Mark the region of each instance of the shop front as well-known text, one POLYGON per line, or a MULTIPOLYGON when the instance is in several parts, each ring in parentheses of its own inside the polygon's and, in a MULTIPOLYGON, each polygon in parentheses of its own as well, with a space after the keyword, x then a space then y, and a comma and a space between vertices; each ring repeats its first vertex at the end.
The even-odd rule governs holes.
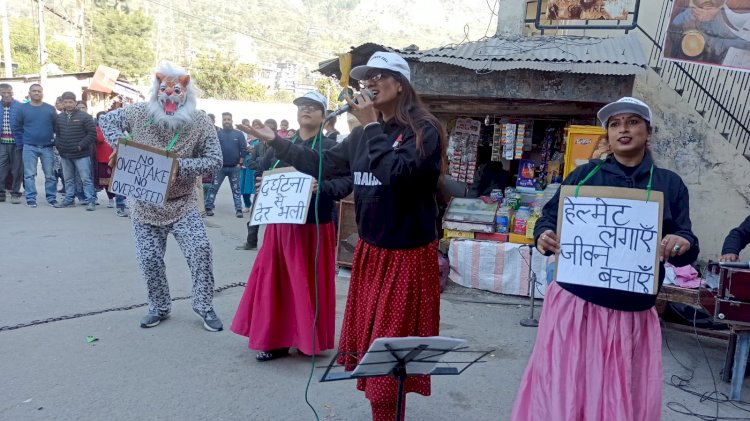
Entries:
MULTIPOLYGON (((412 84, 426 105, 444 124, 449 135, 447 184, 453 197, 441 217, 443 241, 441 247, 450 257, 451 280, 463 286, 522 296, 529 295, 531 272, 537 275, 536 296, 543 295, 554 262, 531 248, 533 228, 544 204, 554 195, 563 179, 575 166, 588 161, 604 131, 596 122, 596 112, 604 104, 632 94, 635 75, 644 70, 646 61, 638 41, 632 36, 606 39, 573 37, 561 38, 531 37, 513 40, 494 38, 455 47, 421 51, 400 51, 373 44, 366 44, 351 50, 353 66, 363 64, 375 51, 394 51, 403 55, 410 64, 412 84)), ((347 256, 356 238, 346 204, 342 204, 341 224, 350 228, 340 230, 340 248, 347 256)), ((341 76, 337 59, 322 64, 320 71, 328 75, 341 76)))

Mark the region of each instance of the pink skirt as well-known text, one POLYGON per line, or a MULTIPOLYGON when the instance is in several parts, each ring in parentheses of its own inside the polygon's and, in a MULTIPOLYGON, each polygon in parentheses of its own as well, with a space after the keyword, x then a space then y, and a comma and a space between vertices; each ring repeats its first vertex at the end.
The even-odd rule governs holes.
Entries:
POLYGON ((613 310, 592 304, 566 291, 555 282, 551 284, 546 294, 535 345, 518 392, 511 416, 512 421, 659 421, 661 416, 662 380, 661 330, 655 308, 639 312, 613 310))
POLYGON ((315 224, 294 225, 288 224, 267 225, 263 241, 230 329, 236 334, 248 337, 248 348, 265 351, 293 347, 308 355, 334 348, 335 332, 335 236, 333 223, 320 224, 321 237, 318 273, 318 315, 314 346, 312 333, 315 308, 315 254, 317 234, 315 224))

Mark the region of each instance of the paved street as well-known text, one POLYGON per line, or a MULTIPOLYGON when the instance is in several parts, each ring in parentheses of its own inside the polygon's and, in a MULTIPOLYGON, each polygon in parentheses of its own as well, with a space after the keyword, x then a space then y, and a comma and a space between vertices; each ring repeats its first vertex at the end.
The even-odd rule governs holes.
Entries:
MULTIPOLYGON (((316 420, 303 396, 311 365, 310 358, 298 356, 257 364, 244 339, 227 330, 215 334, 205 331, 191 310, 189 300, 175 301, 171 319, 152 329, 141 329, 138 324, 145 308, 113 312, 0 332, 0 420, 316 420), (99 339, 89 344, 85 337, 92 336, 99 339)), ((56 209, 41 204, 37 209, 0 202, 0 265, 0 326, 137 304, 145 302, 145 288, 137 272, 130 220, 116 217, 100 193, 100 205, 95 212, 86 212, 83 207, 56 209)), ((518 321, 527 316, 526 300, 478 292, 452 286, 441 301, 441 335, 465 338, 473 349, 495 349, 485 364, 471 368, 458 377, 445 376, 433 379, 433 397, 409 396, 407 420, 506 420, 537 330, 520 327, 518 321)), ((214 269, 218 286, 246 281, 256 253, 234 249, 244 238, 246 220, 235 219, 227 184, 217 198, 216 216, 206 219, 214 250, 214 269)), ((323 420, 369 420, 369 404, 351 382, 319 383, 317 370, 309 391, 310 402, 323 420)), ((689 388, 700 394, 714 389, 707 364, 693 336, 666 330, 665 335, 676 356, 696 373, 689 388)), ((170 238, 166 260, 173 298, 190 294, 189 271, 175 242, 170 238)), ((716 406, 665 384, 663 420, 693 419, 667 409, 667 402, 678 402, 701 414, 713 415, 716 406)), ((234 287, 216 295, 214 306, 228 328, 243 290, 234 287)), ((705 339, 701 340, 717 379, 723 362, 723 342, 705 339)), ((664 346, 664 377, 667 383, 672 375, 687 375, 664 346)), ((349 279, 341 276, 337 282, 337 316, 340 325, 349 279)), ((722 403, 721 416, 746 417, 748 413, 722 403)), ((332 354, 328 351, 318 363, 327 363, 332 354)), ((719 391, 726 392, 729 385, 718 382, 719 391)))

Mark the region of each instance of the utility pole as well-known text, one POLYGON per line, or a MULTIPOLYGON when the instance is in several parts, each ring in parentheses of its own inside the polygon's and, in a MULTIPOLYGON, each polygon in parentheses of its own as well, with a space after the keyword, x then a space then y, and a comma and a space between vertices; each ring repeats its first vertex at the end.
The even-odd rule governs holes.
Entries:
POLYGON ((81 71, 85 70, 86 65, 85 44, 85 29, 86 25, 85 12, 85 0, 78 0, 80 4, 80 11, 78 27, 79 27, 80 51, 80 63, 79 70, 81 71))
POLYGON ((495 36, 502 38, 517 38, 523 36, 524 21, 526 14, 526 0, 498 0, 498 16, 496 33, 495 36))
POLYGON ((5 74, 5 78, 11 78, 13 75, 11 56, 10 35, 8 13, 7 0, 0 0, 0 11, 2 22, 2 33, 3 55, 5 74))
POLYGON ((39 46, 40 74, 40 83, 43 87, 46 82, 47 76, 47 62, 46 35, 44 17, 45 0, 38 0, 38 4, 39 46))

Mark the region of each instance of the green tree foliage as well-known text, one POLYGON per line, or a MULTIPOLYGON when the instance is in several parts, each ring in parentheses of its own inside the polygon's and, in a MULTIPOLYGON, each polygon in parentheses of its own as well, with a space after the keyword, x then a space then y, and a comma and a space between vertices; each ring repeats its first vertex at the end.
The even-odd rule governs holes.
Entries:
POLYGON ((235 100, 266 101, 266 88, 254 81, 254 76, 258 70, 256 66, 237 63, 235 59, 229 56, 221 54, 211 57, 201 53, 194 62, 191 75, 195 80, 197 85, 203 92, 203 96, 209 98, 235 100))
MULTIPOLYGON (((23 18, 13 19, 10 23, 10 32, 11 54, 12 60, 19 67, 13 72, 18 75, 35 74, 39 74, 39 61, 38 32, 34 24, 31 20, 23 18)), ((71 72, 76 70, 73 50, 63 42, 53 39, 51 35, 47 35, 46 43, 48 54, 48 62, 56 64, 62 70, 66 72, 71 72)))
POLYGON ((315 89, 327 98, 328 105, 328 109, 332 110, 337 108, 345 102, 339 101, 339 99, 342 89, 339 83, 338 79, 326 77, 324 77, 315 81, 315 89))
POLYGON ((88 46, 89 56, 87 63, 88 70, 93 70, 100 64, 118 69, 123 76, 131 80, 135 80, 147 74, 154 66, 154 54, 152 46, 153 18, 144 14, 141 10, 132 10, 127 14, 111 8, 95 8, 92 12, 87 15, 88 25, 92 31, 91 35, 88 39, 88 46))

